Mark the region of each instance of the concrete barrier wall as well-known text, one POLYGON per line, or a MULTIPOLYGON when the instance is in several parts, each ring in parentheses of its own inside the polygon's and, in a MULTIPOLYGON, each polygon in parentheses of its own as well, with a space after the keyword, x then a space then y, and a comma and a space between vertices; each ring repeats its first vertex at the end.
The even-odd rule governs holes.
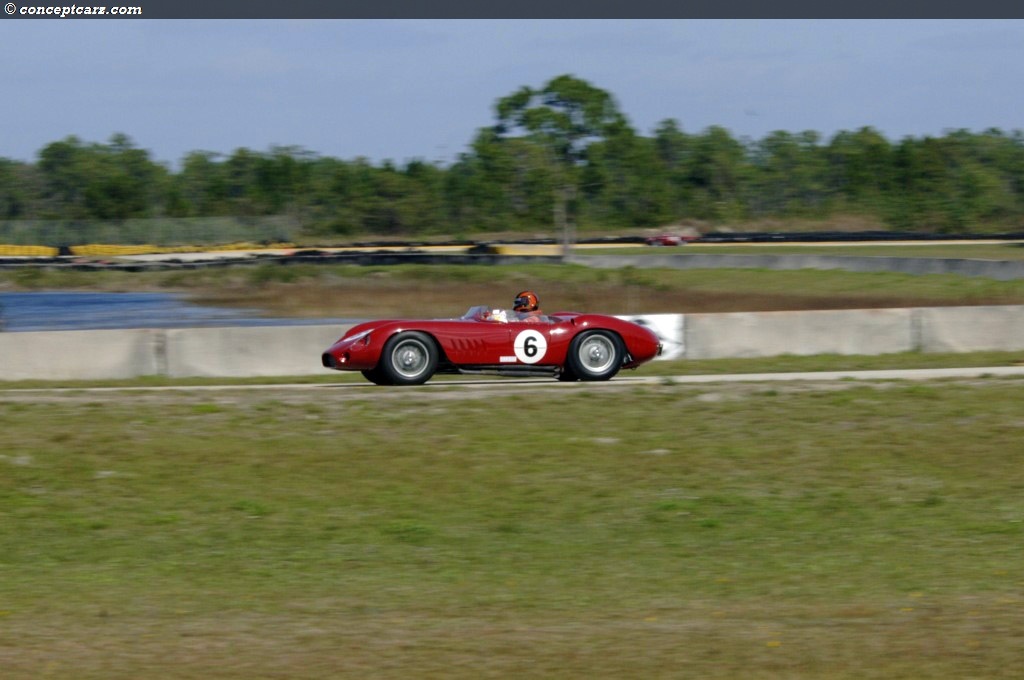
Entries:
POLYGON ((0 380, 19 380, 120 379, 161 373, 159 359, 163 342, 162 330, 95 330, 87 331, 33 332, 0 333, 0 380))
POLYGON ((884 309, 878 310, 772 312, 760 313, 692 314, 685 316, 684 327, 685 357, 695 359, 759 357, 782 355, 847 354, 867 355, 910 351, 915 349, 912 309, 884 309))
POLYGON ((326 371, 321 363, 321 353, 342 335, 348 327, 334 325, 246 327, 175 329, 166 330, 166 374, 172 377, 255 377, 314 374, 326 371))
POLYGON ((320 354, 343 334, 349 326, 316 325, 312 326, 110 330, 0 333, 0 380, 75 380, 120 379, 149 375, 164 375, 174 377, 257 377, 317 374, 325 371, 320 362, 320 354))
POLYGON ((940 308, 925 308, 914 310, 917 316, 918 332, 918 342, 922 352, 1013 351, 1024 349, 1024 307, 990 306, 974 307, 940 308))
MULTIPOLYGON (((147 375, 227 377, 250 377, 325 374, 328 370, 320 364, 320 354, 348 328, 336 325, 291 326, 0 333, 0 380, 56 380, 119 379, 147 375)), ((676 356, 695 359, 836 353, 867 355, 910 351, 939 352, 1002 351, 1024 350, 1024 306, 973 307, 671 315, 656 315, 659 328, 675 315, 679 328, 658 329, 671 337, 683 339, 674 349, 676 356)))

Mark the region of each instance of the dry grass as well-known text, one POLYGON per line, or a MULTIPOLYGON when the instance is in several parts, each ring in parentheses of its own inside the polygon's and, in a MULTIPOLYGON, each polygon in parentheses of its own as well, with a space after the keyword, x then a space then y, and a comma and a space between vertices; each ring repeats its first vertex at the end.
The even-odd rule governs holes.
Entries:
MULTIPOLYGON (((519 289, 505 282, 491 284, 441 283, 442 291, 411 290, 401 286, 383 286, 376 282, 352 281, 341 284, 327 285, 316 282, 289 284, 272 284, 260 289, 223 289, 198 296, 204 303, 223 306, 257 308, 266 311, 269 316, 367 318, 382 316, 416 317, 427 313, 443 317, 460 315, 474 302, 511 305, 511 297, 521 288, 529 286, 530 281, 519 281, 519 289)), ((570 310, 591 310, 614 314, 658 313, 715 313, 745 311, 778 311, 820 309, 857 309, 945 305, 950 301, 924 297, 881 295, 839 295, 824 297, 812 294, 716 291, 654 290, 628 289, 620 285, 598 284, 583 287, 542 281, 544 300, 556 302, 557 310, 545 305, 549 311, 570 310)), ((979 300, 978 304, 1007 304, 1016 302, 1016 298, 994 296, 979 300)))
POLYGON ((711 680, 787 678, 817 679, 1016 678, 1022 661, 1019 601, 1003 597, 974 597, 955 602, 908 597, 851 605, 847 602, 791 606, 772 601, 731 605, 705 601, 670 604, 651 609, 553 615, 547 612, 513 618, 497 608, 439 616, 419 612, 358 610, 337 602, 295 601, 287 614, 220 612, 199 617, 186 609, 139 616, 97 612, 90 627, 77 620, 53 620, 50 632, 5 625, 9 634, 19 636, 18 654, 0 654, 8 678, 335 678, 664 678, 697 677, 711 680))
POLYGON ((471 304, 509 305, 517 291, 529 288, 539 293, 545 311, 572 310, 619 314, 662 313, 703 313, 821 309, 851 309, 1024 303, 1024 282, 1002 282, 953 276, 922 276, 801 270, 797 271, 727 270, 701 271, 649 270, 598 270, 573 266, 425 266, 382 268, 334 267, 267 268, 190 288, 198 301, 211 304, 260 308, 272 316, 363 318, 400 317, 444 317, 461 315, 471 304))

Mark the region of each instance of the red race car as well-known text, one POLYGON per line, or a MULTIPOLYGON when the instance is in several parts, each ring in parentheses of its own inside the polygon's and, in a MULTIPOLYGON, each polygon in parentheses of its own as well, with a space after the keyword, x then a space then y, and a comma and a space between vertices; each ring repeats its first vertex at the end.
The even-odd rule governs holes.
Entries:
POLYGON ((611 316, 562 312, 550 315, 526 315, 509 310, 475 306, 459 319, 369 321, 353 326, 321 356, 324 367, 339 370, 359 370, 370 381, 379 385, 416 385, 424 383, 437 373, 458 374, 492 374, 522 376, 551 376, 563 381, 597 381, 611 379, 621 368, 635 368, 659 355, 663 349, 659 337, 646 327, 611 316))
POLYGON ((698 238, 695 236, 671 234, 666 233, 650 236, 645 239, 646 244, 652 246, 682 246, 698 238))

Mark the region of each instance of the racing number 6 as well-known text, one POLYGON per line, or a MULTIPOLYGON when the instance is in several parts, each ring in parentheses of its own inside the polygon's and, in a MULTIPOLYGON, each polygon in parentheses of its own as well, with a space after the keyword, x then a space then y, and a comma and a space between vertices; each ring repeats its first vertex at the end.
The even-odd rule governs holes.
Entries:
POLYGON ((542 360, 546 354, 547 348, 547 341, 543 334, 539 331, 530 329, 520 332, 516 337, 514 341, 514 349, 516 357, 519 361, 528 364, 535 364, 542 360))
POLYGON ((527 357, 531 358, 537 355, 538 349, 536 345, 536 340, 533 336, 525 338, 523 345, 524 353, 527 357))

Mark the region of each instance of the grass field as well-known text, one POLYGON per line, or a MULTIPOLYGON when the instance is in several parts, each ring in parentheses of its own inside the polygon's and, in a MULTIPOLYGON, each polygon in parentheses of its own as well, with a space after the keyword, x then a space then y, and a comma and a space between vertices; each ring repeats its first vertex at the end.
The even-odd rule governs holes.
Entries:
MULTIPOLYGON (((1024 380, 989 379, 906 383, 575 385, 559 390, 341 387, 155 391, 24 390, 54 384, 0 384, 0 677, 4 680, 169 678, 579 678, 822 679, 1017 678, 1024 663, 1024 380)), ((139 274, 29 270, 0 273, 0 289, 181 290, 211 303, 255 305, 273 315, 344 316, 459 313, 476 301, 500 304, 522 288, 538 289, 547 308, 646 313, 1024 302, 1024 284, 955 277, 817 272, 591 270, 581 267, 265 267, 139 274)), ((967 355, 826 356, 702 362, 652 362, 639 375, 1016 364, 1021 352, 967 355)), ((361 377, 330 374, 308 382, 361 382, 361 377)), ((155 386, 171 381, 155 378, 106 385, 155 386)))
POLYGON ((0 674, 7 680, 46 678, 430 678, 532 677, 855 678, 1012 678, 1024 667, 1024 421, 1019 380, 985 379, 928 383, 659 386, 582 385, 570 390, 339 389, 149 393, 0 391, 0 674))

